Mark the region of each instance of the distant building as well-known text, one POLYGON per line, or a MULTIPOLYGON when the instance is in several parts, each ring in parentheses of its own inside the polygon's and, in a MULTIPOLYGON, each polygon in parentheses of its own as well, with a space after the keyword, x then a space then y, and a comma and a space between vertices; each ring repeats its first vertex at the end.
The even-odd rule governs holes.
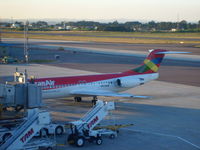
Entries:
POLYGON ((172 32, 176 32, 178 30, 176 28, 172 28, 171 30, 172 32))
POLYGON ((16 23, 12 23, 10 27, 11 28, 19 28, 24 26, 23 22, 14 22, 16 23))
POLYGON ((19 24, 13 23, 12 25, 11 23, 11 28, 20 28, 21 25, 19 24))
POLYGON ((151 28, 150 31, 156 31, 156 28, 151 28))
POLYGON ((74 27, 71 29, 76 30, 78 29, 78 27, 74 27))
POLYGON ((73 30, 73 26, 63 26, 62 24, 58 24, 53 27, 57 30, 73 30))
POLYGON ((72 26, 66 26, 66 30, 72 30, 72 26))
POLYGON ((59 30, 62 30, 65 29, 61 26, 60 26, 55 27, 59 30))

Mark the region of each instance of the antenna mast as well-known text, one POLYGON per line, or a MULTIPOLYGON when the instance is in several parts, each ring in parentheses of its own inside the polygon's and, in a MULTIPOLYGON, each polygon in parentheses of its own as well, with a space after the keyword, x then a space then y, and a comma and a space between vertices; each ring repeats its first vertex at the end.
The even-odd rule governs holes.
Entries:
POLYGON ((2 43, 2 39, 1 28, 2 27, 1 22, 1 17, 0 19, 0 43, 2 43))
POLYGON ((28 27, 29 23, 27 20, 24 24, 24 55, 25 61, 27 64, 29 60, 28 49, 28 27))

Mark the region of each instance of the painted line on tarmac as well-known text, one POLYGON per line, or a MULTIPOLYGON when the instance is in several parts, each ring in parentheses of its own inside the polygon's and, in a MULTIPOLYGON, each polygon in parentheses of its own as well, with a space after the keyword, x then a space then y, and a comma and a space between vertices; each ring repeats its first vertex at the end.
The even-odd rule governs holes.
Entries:
POLYGON ((126 130, 135 132, 139 132, 144 133, 157 135, 162 136, 171 137, 176 138, 188 144, 193 146, 194 147, 198 149, 200 149, 200 146, 197 145, 181 137, 174 135, 166 134, 155 132, 150 132, 142 130, 134 130, 125 128, 122 130, 126 130))

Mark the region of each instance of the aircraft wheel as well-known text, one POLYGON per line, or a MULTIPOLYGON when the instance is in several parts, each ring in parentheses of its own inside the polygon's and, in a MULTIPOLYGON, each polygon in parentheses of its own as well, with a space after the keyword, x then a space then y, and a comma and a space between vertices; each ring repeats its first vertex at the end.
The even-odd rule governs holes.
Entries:
POLYGON ((74 97, 75 102, 81 102, 82 100, 82 98, 80 97, 74 97))
POLYGON ((74 97, 74 101, 77 102, 77 97, 74 97))
POLYGON ((78 137, 75 142, 76 142, 76 146, 81 147, 83 147, 85 143, 85 141, 84 137, 80 136, 82 137, 78 137))
POLYGON ((62 126, 58 126, 57 128, 56 126, 55 133, 57 135, 62 135, 64 131, 62 126))
POLYGON ((98 100, 97 96, 93 96, 93 98, 92 102, 93 106, 97 104, 96 103, 98 100))
POLYGON ((102 138, 98 137, 97 139, 96 137, 96 143, 97 145, 101 145, 103 141, 102 142, 102 138))
POLYGON ((97 100, 92 100, 92 104, 93 106, 96 105, 97 100))

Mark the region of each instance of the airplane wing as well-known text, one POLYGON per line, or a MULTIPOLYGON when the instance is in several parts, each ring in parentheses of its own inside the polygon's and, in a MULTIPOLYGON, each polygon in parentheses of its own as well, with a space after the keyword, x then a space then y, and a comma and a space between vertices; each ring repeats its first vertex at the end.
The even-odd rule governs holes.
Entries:
POLYGON ((107 91, 94 91, 96 92, 92 91, 84 91, 78 90, 80 91, 75 91, 71 92, 72 95, 85 96, 104 96, 119 97, 123 97, 138 98, 150 98, 150 96, 146 96, 134 95, 127 93, 118 93, 107 91))

